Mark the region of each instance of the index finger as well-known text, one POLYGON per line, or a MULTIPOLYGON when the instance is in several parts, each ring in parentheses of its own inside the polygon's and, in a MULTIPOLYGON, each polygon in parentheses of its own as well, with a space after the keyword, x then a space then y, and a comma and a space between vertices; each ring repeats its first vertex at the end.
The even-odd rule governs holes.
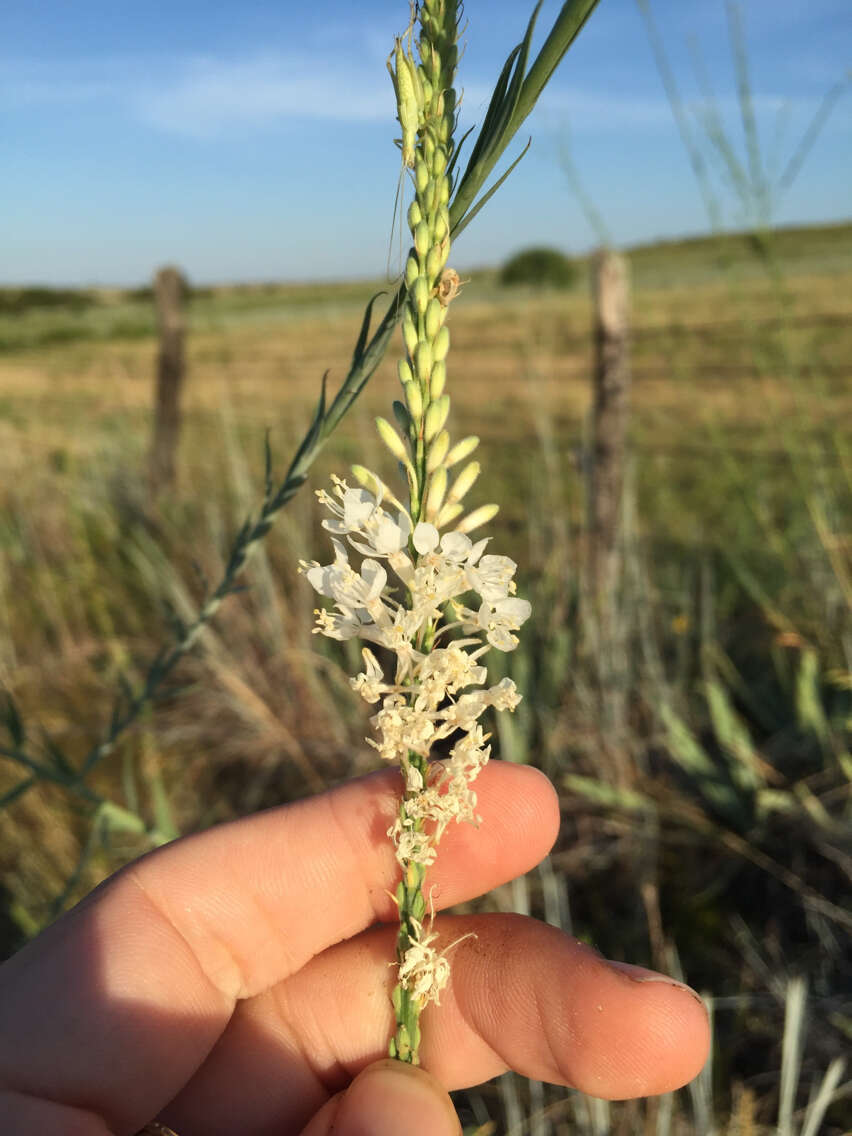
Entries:
MULTIPOLYGON (((399 870, 385 833, 397 808, 400 781, 396 771, 384 771, 308 800, 179 841, 142 859, 114 877, 0 970, 0 1084, 32 1098, 46 1098, 103 1119, 114 1131, 139 1126, 175 1095, 213 1048, 239 999, 252 996, 299 970, 313 955, 379 921, 397 918, 392 896, 399 870)), ((438 861, 426 877, 436 909, 470 898, 524 872, 546 854, 558 829, 558 808, 550 782, 532 768, 496 762, 485 768, 478 782, 483 827, 452 826, 445 835, 438 861)))

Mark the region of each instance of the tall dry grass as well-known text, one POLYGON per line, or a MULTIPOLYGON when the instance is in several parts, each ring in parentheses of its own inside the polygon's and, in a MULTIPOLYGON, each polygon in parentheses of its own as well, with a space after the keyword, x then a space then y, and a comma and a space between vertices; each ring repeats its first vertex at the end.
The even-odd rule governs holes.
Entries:
MULTIPOLYGON (((794 261, 782 294, 744 259, 741 273, 719 277, 711 245, 688 294, 676 286, 675 252, 637 270, 632 474, 622 537, 626 568, 617 600, 623 647, 616 657, 602 661, 583 587, 589 303, 584 295, 501 294, 487 280, 471 282, 454 313, 454 388, 458 430, 479 433, 503 501, 501 544, 517 548, 538 623, 509 664, 527 699, 498 738, 505 759, 539 763, 560 789, 564 820, 561 841, 545 867, 487 902, 540 914, 618 956, 681 972, 712 999, 718 1043, 713 1070, 678 1098, 611 1106, 509 1079, 459 1100, 470 1125, 496 1121, 498 1132, 842 1132, 850 1097, 837 1062, 850 1033, 848 934, 852 606, 848 533, 852 479, 849 449, 849 270, 831 275, 817 256, 794 261)), ((298 310, 220 297, 219 329, 207 322, 192 335, 179 493, 153 513, 142 491, 155 346, 148 340, 107 339, 13 350, 0 357, 0 676, 33 731, 43 730, 74 759, 85 752, 103 726, 120 673, 138 680, 174 620, 190 620, 263 482, 263 429, 283 456, 305 428, 323 369, 345 370, 359 318, 356 302, 329 291, 298 310)), ((312 600, 293 565, 312 554, 318 536, 310 493, 303 492, 285 512, 246 574, 247 590, 229 601, 154 708, 100 770, 98 788, 146 817, 163 837, 316 790, 371 765, 362 715, 345 683, 350 660, 310 634, 312 600)), ((0 813, 0 845, 6 949, 143 847, 139 834, 105 822, 92 827, 86 808, 54 787, 37 786, 0 813)), ((385 462, 373 439, 372 414, 386 405, 396 381, 389 366, 381 368, 315 470, 316 484, 354 459, 385 462)), ((17 783, 4 763, 0 793, 17 783)))

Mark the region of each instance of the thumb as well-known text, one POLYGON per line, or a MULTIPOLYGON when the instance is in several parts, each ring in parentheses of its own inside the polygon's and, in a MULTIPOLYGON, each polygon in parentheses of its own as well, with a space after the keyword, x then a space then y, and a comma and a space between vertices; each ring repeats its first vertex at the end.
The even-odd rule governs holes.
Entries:
POLYGON ((422 1069, 393 1059, 384 1059, 367 1067, 356 1077, 347 1090, 327 1103, 303 1132, 303 1136, 354 1136, 398 1136, 402 1131, 408 1136, 461 1136, 461 1128, 449 1095, 434 1077, 422 1069))

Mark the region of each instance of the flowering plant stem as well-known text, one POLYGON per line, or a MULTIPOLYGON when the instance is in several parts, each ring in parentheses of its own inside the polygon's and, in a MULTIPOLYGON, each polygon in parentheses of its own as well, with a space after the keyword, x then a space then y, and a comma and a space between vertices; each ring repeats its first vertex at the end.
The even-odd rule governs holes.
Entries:
POLYGON ((378 434, 398 463, 408 487, 404 506, 378 476, 359 465, 352 468, 361 490, 335 478, 332 493, 317 494, 334 516, 322 523, 334 535, 335 563, 301 565, 314 589, 335 601, 335 610, 317 610, 317 631, 337 639, 360 638, 396 654, 395 676, 389 680, 369 647, 362 650, 365 669, 351 682, 367 701, 383 705, 372 720, 380 739, 371 742, 384 759, 398 763, 405 784, 397 815, 389 831, 402 873, 396 893, 400 924, 397 940, 397 982, 392 995, 396 1026, 388 1047, 391 1057, 418 1065, 421 1012, 430 1001, 437 1002, 450 974, 447 958, 433 945, 438 935, 424 925, 428 905, 423 882, 445 828, 452 821, 475 821, 476 795, 470 787, 491 753, 478 719, 487 707, 513 710, 520 697, 509 679, 482 690, 488 671, 479 661, 491 646, 510 651, 518 642, 513 633, 530 614, 530 604, 513 596, 515 564, 506 557, 483 555, 488 539, 473 543, 467 534, 494 518, 498 505, 484 505, 465 515, 464 499, 480 474, 479 462, 466 462, 450 483, 450 470, 466 461, 479 442, 471 436, 452 446, 446 425, 451 403, 445 390, 450 337, 444 320, 461 282, 448 263, 451 228, 449 205, 456 119, 457 0, 422 0, 404 38, 398 39, 388 64, 396 92, 402 157, 415 191, 406 215, 413 242, 405 264, 402 327, 404 354, 397 364, 403 399, 393 404, 396 427, 383 417, 376 420, 378 434), (428 762, 434 743, 457 734, 445 765, 428 762), (364 558, 358 571, 350 564, 347 544, 364 558), (467 608, 460 597, 478 593, 478 609, 467 608), (385 561, 400 583, 390 585, 385 561), (413 51, 415 20, 418 28, 416 61, 413 51))

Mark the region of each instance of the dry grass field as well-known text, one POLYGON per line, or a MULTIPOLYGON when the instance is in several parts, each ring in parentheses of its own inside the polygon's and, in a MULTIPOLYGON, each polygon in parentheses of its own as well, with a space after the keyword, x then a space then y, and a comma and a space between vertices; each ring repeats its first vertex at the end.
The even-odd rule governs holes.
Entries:
MULTIPOLYGON (((634 252, 633 394, 622 586, 616 599, 619 651, 604 660, 582 590, 591 344, 588 290, 500 289, 494 272, 475 272, 451 310, 452 434, 479 434, 484 473, 473 495, 504 504, 494 534, 519 563, 520 590, 534 602, 534 628, 508 662, 526 701, 498 738, 504 758, 537 763, 555 780, 564 801, 563 836, 543 870, 486 902, 532 909, 592 940, 611 956, 676 970, 714 999, 718 1044, 713 1071, 678 1100, 611 1109, 508 1080, 462 1102, 472 1124, 490 1111, 499 1132, 769 1132, 778 1121, 782 1048, 801 1041, 793 1098, 797 1125, 813 1089, 852 1037, 848 946, 852 799, 852 225, 777 234, 768 260, 745 239, 686 242, 634 252), (789 991, 805 976, 811 1017, 791 1020, 789 991), (518 1129, 516 1116, 547 1117, 518 1129)), ((73 766, 103 733, 121 674, 136 685, 175 621, 192 619, 208 581, 218 582, 232 537, 262 494, 264 432, 281 473, 307 425, 326 369, 332 385, 345 374, 371 284, 210 288, 193 298, 178 490, 154 505, 145 488, 156 346, 148 297, 104 292, 79 309, 0 306, 0 686, 14 697, 32 747, 60 746, 73 766)), ((322 555, 312 494, 304 489, 284 513, 245 575, 246 591, 230 599, 156 705, 95 770, 89 784, 165 837, 310 792, 372 766, 364 715, 347 686, 348 654, 311 635, 313 596, 295 570, 298 559, 322 555)), ((133 833, 64 788, 35 784, 0 810, 0 948, 7 950, 149 843, 143 831, 133 833)), ((393 349, 317 462, 310 486, 357 461, 392 475, 371 425, 397 395, 393 349)), ((848 1080, 819 1130, 840 1135, 851 1122, 848 1080)), ((22 783, 13 761, 0 761, 0 796, 22 783)))

